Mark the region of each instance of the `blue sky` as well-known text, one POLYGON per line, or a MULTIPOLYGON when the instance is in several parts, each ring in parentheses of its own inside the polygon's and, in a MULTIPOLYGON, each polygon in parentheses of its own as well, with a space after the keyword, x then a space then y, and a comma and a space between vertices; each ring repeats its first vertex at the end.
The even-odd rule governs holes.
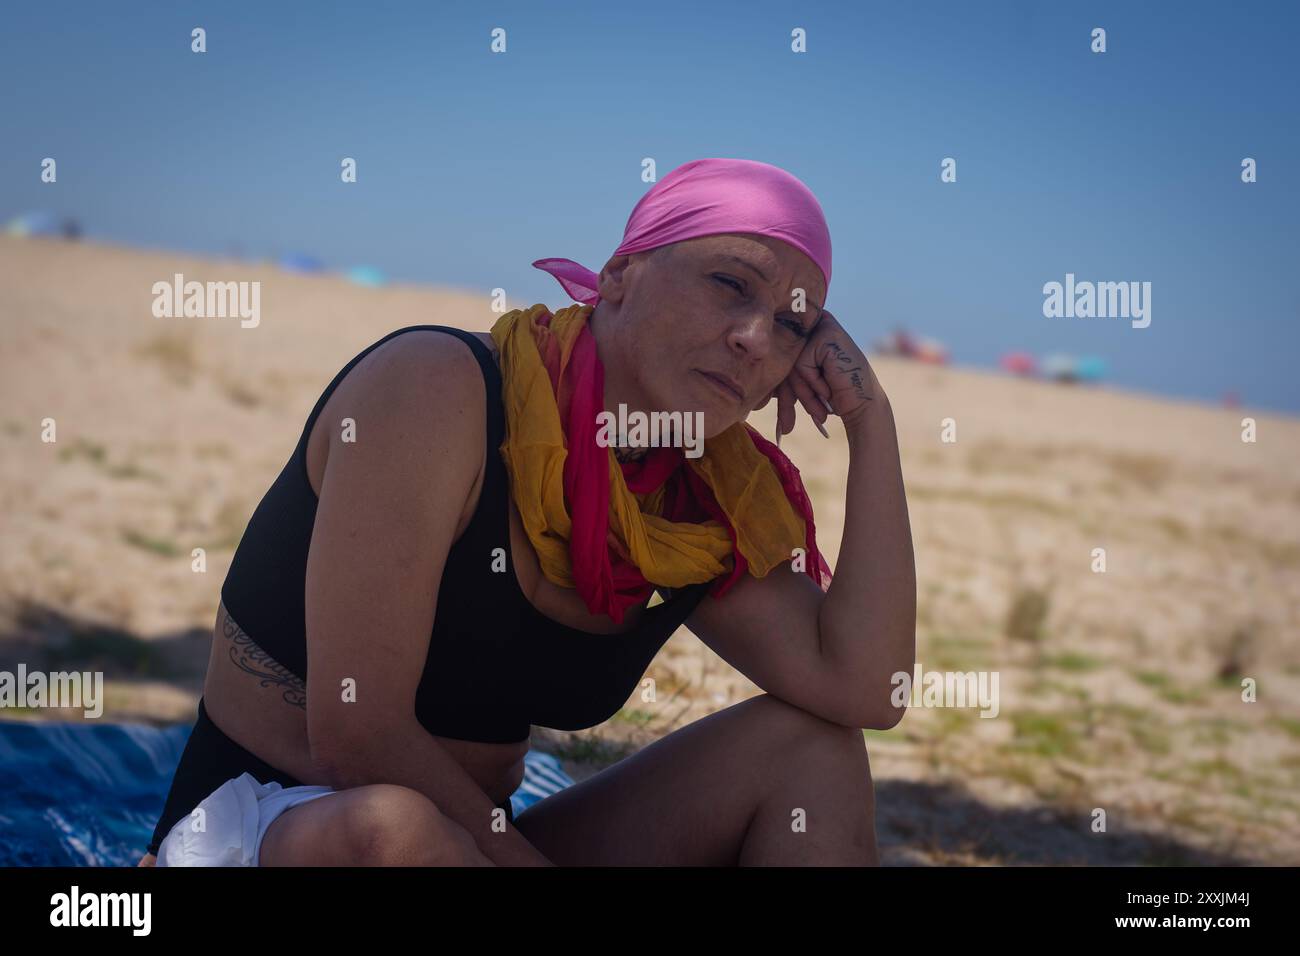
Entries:
POLYGON ((1116 385, 1211 401, 1236 389, 1247 406, 1300 411, 1300 300, 1295 287, 1300 188, 1289 165, 1300 152, 1299 5, 1288 3, 583 3, 53 3, 8 5, 0 15, 0 220, 33 208, 75 215, 90 238, 152 247, 261 256, 306 250, 334 267, 374 264, 396 279, 507 291, 511 302, 569 303, 556 281, 529 265, 537 257, 570 257, 597 271, 620 241, 628 213, 642 192, 641 159, 654 157, 661 177, 680 163, 710 155, 762 159, 795 173, 820 197, 834 240, 834 276, 827 305, 863 346, 900 322, 947 343, 956 364, 990 366, 1007 350, 1101 355, 1116 385), (1079 280, 1152 282, 1152 325, 1134 330, 1126 319, 1045 319, 1042 286, 1070 272, 1079 280), (358 183, 339 182, 341 157, 358 159, 358 183), (58 184, 38 181, 43 157, 57 158, 58 184), (206 28, 208 53, 190 53, 190 29, 206 28), (808 53, 790 53, 792 28, 807 29, 808 53), (492 28, 507 30, 508 53, 489 52, 492 28), (942 158, 957 159, 958 182, 939 182, 942 158), (1256 158, 1259 182, 1241 183, 1240 161, 1256 158), (1107 29, 1107 53, 1090 52, 1090 31, 1107 29))

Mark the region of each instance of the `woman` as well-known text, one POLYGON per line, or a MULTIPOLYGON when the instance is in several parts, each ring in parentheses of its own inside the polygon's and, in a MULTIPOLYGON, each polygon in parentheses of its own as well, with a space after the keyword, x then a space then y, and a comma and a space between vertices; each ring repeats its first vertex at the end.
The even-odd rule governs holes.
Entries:
POLYGON ((396 330, 355 357, 320 396, 291 459, 250 520, 224 584, 200 711, 144 864, 223 865, 875 864, 874 801, 861 728, 895 726, 891 675, 914 668, 915 568, 891 410, 865 356, 823 306, 830 278, 830 238, 817 200, 793 175, 751 160, 703 159, 676 168, 636 204, 619 247, 597 275, 568 260, 538 260, 578 303, 552 314, 541 305, 503 315, 488 334, 427 325, 396 330), (658 649, 681 622, 766 692, 689 725, 509 819, 509 796, 521 783, 530 724, 574 731, 607 720, 627 699, 658 649), (801 404, 820 429, 831 413, 843 421, 851 453, 839 572, 830 580, 797 470, 743 421, 776 397, 779 442, 801 404), (702 413, 705 455, 686 459, 681 428, 668 434, 678 447, 602 447, 595 419, 619 411, 702 413))

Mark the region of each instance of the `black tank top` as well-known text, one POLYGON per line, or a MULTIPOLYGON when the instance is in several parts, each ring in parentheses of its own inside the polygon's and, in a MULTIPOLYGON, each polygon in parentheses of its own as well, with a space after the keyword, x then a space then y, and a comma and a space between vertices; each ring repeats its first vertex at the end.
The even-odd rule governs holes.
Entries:
POLYGON ((487 456, 480 500, 470 523, 449 551, 440 585, 428 653, 416 697, 416 717, 431 734, 471 741, 509 743, 528 739, 531 724, 570 732, 605 722, 627 701, 655 654, 705 595, 709 582, 678 589, 664 603, 646 609, 638 626, 622 634, 594 634, 568 628, 544 616, 531 605, 518 585, 511 556, 508 509, 509 477, 499 450, 506 437, 501 375, 488 348, 470 332, 442 325, 415 325, 393 331, 358 354, 333 379, 315 404, 291 457, 251 516, 220 592, 229 615, 265 651, 301 679, 306 680, 305 585, 307 559, 318 501, 307 476, 306 450, 312 427, 333 389, 365 355, 393 337, 411 330, 436 330, 456 335, 473 350, 484 376, 487 399, 487 456), (505 572, 492 571, 492 553, 498 547, 507 555, 505 572))

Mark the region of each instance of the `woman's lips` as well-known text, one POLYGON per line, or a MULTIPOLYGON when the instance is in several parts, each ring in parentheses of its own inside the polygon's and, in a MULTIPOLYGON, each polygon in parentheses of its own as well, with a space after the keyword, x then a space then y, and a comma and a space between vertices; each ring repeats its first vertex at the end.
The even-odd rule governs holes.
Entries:
POLYGON ((702 376, 718 388, 738 401, 743 402, 744 397, 740 390, 724 379, 710 373, 701 370, 697 370, 702 376))

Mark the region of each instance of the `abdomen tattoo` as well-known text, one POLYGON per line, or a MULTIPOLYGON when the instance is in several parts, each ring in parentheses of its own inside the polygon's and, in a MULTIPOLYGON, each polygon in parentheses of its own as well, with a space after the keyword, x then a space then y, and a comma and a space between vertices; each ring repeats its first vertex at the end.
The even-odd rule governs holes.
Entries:
POLYGON ((230 641, 229 658, 234 665, 244 672, 257 677, 261 687, 281 687, 283 701, 306 711, 306 688, 302 680, 283 666, 258 646, 246 632, 226 613, 222 626, 223 636, 230 641))

